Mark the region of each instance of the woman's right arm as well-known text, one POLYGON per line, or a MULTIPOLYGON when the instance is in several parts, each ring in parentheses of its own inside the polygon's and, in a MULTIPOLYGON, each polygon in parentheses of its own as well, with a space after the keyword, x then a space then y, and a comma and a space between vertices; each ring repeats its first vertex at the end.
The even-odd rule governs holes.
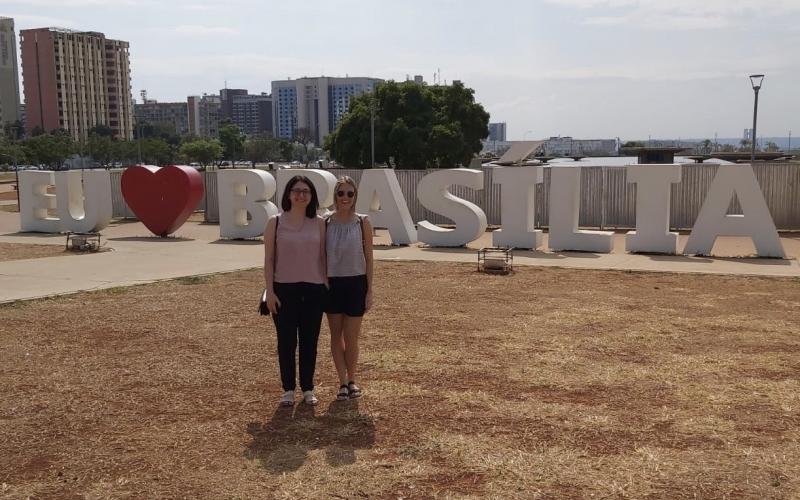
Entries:
POLYGON ((273 216, 268 221, 264 234, 265 257, 264 260, 264 270, 265 288, 267 292, 267 305, 269 309, 273 314, 277 314, 277 308, 280 307, 280 303, 275 294, 273 288, 275 269, 274 270, 276 239, 277 217, 273 216))

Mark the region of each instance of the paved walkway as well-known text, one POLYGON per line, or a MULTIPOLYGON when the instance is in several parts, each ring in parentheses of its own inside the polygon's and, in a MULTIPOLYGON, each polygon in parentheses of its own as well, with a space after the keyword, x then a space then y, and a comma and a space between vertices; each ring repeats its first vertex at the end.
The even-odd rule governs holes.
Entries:
MULTIPOLYGON (((17 300, 144 283, 179 277, 239 270, 260 267, 263 263, 263 246, 261 241, 239 241, 219 240, 219 225, 202 223, 196 215, 197 220, 188 222, 172 237, 164 239, 152 236, 140 222, 118 221, 102 231, 104 245, 113 251, 97 253, 0 262, 0 303, 17 300)), ((800 235, 796 234, 781 238, 790 260, 639 255, 624 253, 624 232, 616 235, 614 252, 607 254, 582 253, 578 252, 514 251, 514 264, 590 269, 604 269, 795 277, 800 277, 800 235)), ((376 258, 382 260, 400 260, 453 261, 477 263, 476 249, 491 245, 491 237, 488 233, 465 249, 424 248, 418 245, 406 247, 391 247, 386 231, 379 231, 376 240, 376 258)), ((28 233, 19 233, 19 214, 0 212, 0 243, 18 243, 64 245, 66 236, 28 233)), ((714 248, 714 254, 734 256, 752 254, 753 248, 750 240, 739 238, 720 238, 714 248)), ((682 234, 679 249, 687 237, 682 234)))

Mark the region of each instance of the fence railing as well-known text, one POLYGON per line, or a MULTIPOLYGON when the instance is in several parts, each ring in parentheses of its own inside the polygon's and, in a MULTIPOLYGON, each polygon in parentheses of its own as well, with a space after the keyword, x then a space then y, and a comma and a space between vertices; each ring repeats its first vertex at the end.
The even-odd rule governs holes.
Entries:
MULTIPOLYGON (((626 166, 582 166, 579 226, 599 229, 635 227, 635 211, 636 185, 626 183, 626 166)), ((753 168, 775 224, 779 230, 800 230, 800 165, 788 163, 756 163, 753 168)), ((670 224, 672 229, 692 229, 718 167, 712 164, 687 164, 682 166, 681 182, 672 186, 670 224)), ((483 190, 475 190, 462 186, 452 186, 451 191, 454 195, 475 203, 485 211, 489 224, 499 225, 501 221, 500 207, 501 187, 493 183, 493 167, 485 168, 483 190)), ((449 219, 426 209, 418 202, 416 192, 419 181, 431 170, 394 170, 414 222, 426 220, 436 224, 452 223, 449 219)), ((203 210, 206 222, 219 222, 217 183, 217 172, 204 172, 205 195, 197 210, 203 210)), ((550 166, 543 166, 543 184, 537 185, 534 218, 537 227, 548 227, 549 214, 550 166)), ((121 196, 120 187, 121 171, 111 171, 112 197, 115 217, 133 217, 121 196)), ((348 175, 358 183, 363 170, 347 169, 330 170, 335 176, 348 175)), ((738 201, 734 198, 729 209, 729 213, 739 213, 738 201)))

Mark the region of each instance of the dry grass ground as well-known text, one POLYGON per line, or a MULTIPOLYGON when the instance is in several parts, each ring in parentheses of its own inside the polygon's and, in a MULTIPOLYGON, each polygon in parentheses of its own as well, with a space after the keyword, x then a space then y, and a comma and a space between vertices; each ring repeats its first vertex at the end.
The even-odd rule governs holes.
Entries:
POLYGON ((10 243, 0 242, 0 262, 5 261, 27 259, 68 255, 72 255, 78 252, 66 252, 64 246, 52 245, 26 244, 10 243))
POLYGON ((317 378, 321 404, 316 408, 275 409, 279 392, 273 326, 254 312, 262 276, 256 270, 0 306, 0 494, 13 498, 588 498, 797 498, 800 494, 800 280, 522 268, 510 276, 484 276, 465 264, 379 262, 376 271, 376 309, 365 318, 362 359, 364 398, 342 403, 333 402, 336 385, 324 327, 320 342, 317 378))

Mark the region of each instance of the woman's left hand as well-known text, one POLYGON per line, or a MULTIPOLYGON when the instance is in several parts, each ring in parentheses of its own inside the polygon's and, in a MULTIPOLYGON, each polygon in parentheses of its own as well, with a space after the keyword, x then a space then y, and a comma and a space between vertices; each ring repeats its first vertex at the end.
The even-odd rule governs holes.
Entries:
POLYGON ((368 292, 366 296, 365 305, 365 310, 367 311, 371 309, 373 300, 372 292, 368 292))

